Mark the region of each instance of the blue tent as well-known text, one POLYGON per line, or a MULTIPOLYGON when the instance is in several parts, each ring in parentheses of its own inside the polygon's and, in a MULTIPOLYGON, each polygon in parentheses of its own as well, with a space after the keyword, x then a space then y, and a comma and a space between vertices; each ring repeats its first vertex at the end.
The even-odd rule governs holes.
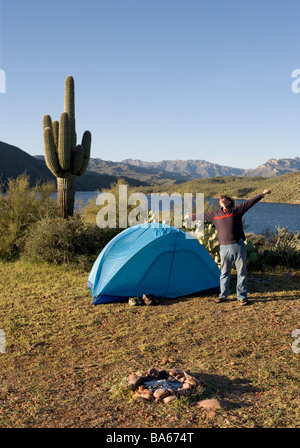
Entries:
POLYGON ((175 298, 201 291, 218 287, 220 278, 220 271, 217 265, 207 251, 196 239, 180 229, 167 225, 155 223, 147 223, 130 227, 120 233, 110 241, 102 251, 95 262, 88 278, 88 288, 90 289, 94 304, 111 302, 145 294, 152 294, 156 297, 163 298, 175 298))

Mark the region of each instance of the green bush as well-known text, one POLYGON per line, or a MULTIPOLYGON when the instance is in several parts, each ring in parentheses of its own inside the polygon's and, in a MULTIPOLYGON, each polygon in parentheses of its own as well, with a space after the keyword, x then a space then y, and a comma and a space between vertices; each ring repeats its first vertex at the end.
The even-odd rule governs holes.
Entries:
POLYGON ((274 264, 284 265, 290 267, 300 267, 300 233, 295 233, 289 232, 288 229, 276 227, 278 233, 275 239, 274 247, 272 248, 271 252, 274 260, 274 264))
POLYGON ((75 263, 81 263, 86 264, 94 261, 95 257, 104 247, 112 237, 111 233, 104 230, 99 229, 96 224, 85 222, 79 214, 75 213, 73 217, 66 219, 59 217, 42 219, 31 226, 26 236, 23 257, 32 261, 43 261, 56 264, 75 263))
POLYGON ((266 265, 277 266, 296 267, 300 267, 300 237, 299 233, 295 233, 289 232, 287 228, 276 227, 277 232, 271 232, 269 231, 264 234, 254 235, 256 234, 247 234, 247 261, 250 266, 262 267, 266 265))
POLYGON ((9 179, 6 194, 1 191, 0 198, 0 259, 5 260, 11 260, 18 257, 22 249, 24 242, 24 237, 29 226, 33 223, 45 217, 55 216, 57 212, 56 203, 51 197, 55 187, 52 183, 30 187, 29 175, 24 174, 15 179, 9 179))

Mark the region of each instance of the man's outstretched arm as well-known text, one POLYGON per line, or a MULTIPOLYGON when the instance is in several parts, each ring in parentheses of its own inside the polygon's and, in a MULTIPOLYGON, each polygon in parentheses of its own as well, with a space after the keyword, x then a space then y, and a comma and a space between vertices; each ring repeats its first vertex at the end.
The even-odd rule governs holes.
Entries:
POLYGON ((204 212, 204 214, 202 213, 197 213, 199 214, 193 213, 194 214, 188 213, 185 215, 185 219, 186 221, 203 220, 209 222, 213 222, 213 221, 215 214, 214 212, 204 212))
POLYGON ((270 194, 271 192, 271 190, 267 189, 265 189, 262 193, 248 200, 241 204, 237 207, 240 213, 243 214, 246 212, 254 205, 262 199, 263 199, 266 194, 270 194))

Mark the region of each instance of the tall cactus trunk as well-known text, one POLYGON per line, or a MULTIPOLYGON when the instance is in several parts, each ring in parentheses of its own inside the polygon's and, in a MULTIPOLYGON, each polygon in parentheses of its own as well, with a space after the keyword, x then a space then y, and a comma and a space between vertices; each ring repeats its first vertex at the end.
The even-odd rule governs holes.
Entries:
POLYGON ((46 164, 49 169, 57 178, 57 203, 60 215, 66 218, 73 215, 74 207, 76 184, 76 177, 84 174, 88 166, 90 156, 91 138, 91 132, 85 131, 83 135, 81 144, 76 145, 75 112, 75 96, 74 81, 72 77, 68 76, 65 82, 64 112, 62 112, 59 124, 57 121, 53 121, 49 115, 45 115, 43 119, 45 158, 46 164))
POLYGON ((74 210, 75 197, 76 183, 76 176, 69 172, 63 174, 63 177, 57 177, 57 202, 58 212, 60 216, 66 219, 70 216, 73 216, 74 210))

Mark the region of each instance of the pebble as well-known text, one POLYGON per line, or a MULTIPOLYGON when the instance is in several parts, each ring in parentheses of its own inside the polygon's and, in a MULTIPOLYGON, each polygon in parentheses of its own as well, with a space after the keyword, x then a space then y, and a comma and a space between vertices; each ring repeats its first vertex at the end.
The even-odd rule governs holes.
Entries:
POLYGON ((176 396, 175 395, 172 395, 168 396, 165 398, 163 400, 164 403, 167 404, 175 400, 176 400, 176 396))
POLYGON ((143 378, 134 374, 130 374, 128 378, 128 385, 130 386, 131 390, 135 390, 142 384, 143 380, 143 378))
POLYGON ((216 399, 212 398, 214 399, 208 399, 199 401, 197 404, 198 407, 212 409, 217 409, 222 407, 222 405, 220 401, 216 399))
POLYGON ((163 388, 160 388, 156 390, 153 395, 154 395, 155 398, 162 399, 170 395, 169 391, 163 388))
POLYGON ((185 383, 189 384, 194 387, 197 387, 198 383, 197 382, 194 378, 190 377, 188 377, 185 379, 185 383))
POLYGON ((227 408, 229 404, 224 401, 217 400, 216 398, 208 398, 210 399, 198 401, 197 405, 199 408, 214 409, 227 408))

